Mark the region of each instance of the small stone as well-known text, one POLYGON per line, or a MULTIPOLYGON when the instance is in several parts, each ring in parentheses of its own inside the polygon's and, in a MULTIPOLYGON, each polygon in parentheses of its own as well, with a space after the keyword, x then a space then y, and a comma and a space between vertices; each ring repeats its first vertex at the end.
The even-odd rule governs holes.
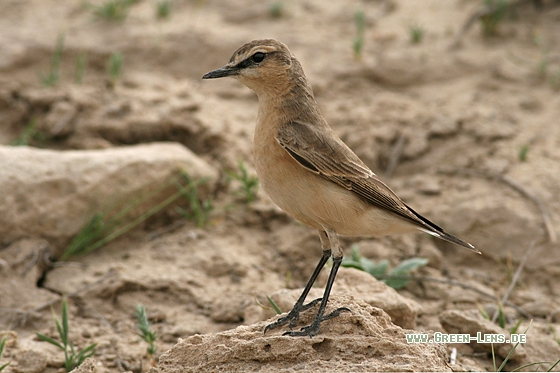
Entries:
POLYGON ((78 111, 74 104, 67 101, 59 101, 54 103, 51 110, 46 117, 41 129, 54 138, 67 136, 74 132, 74 120, 78 111))
POLYGON ((551 321, 553 323, 555 323, 560 324, 560 307, 553 310, 550 315, 551 321))
MULTIPOLYGON (((497 325, 482 317, 480 311, 476 310, 463 311, 455 310, 449 310, 442 312, 439 316, 440 322, 443 327, 448 333, 457 334, 469 334, 473 337, 480 335, 483 339, 485 335, 496 334, 500 334, 505 335, 507 340, 509 337, 509 332, 501 328, 497 325)), ((515 345, 512 343, 504 343, 498 344, 494 343, 494 348, 496 352, 500 357, 505 358, 510 352, 515 345)), ((480 343, 476 341, 471 341, 469 345, 476 352, 492 352, 492 343, 480 343)), ((523 346, 518 345, 509 359, 513 361, 520 361, 525 358, 527 354, 523 346)))
MULTIPOLYGON (((169 181, 170 177, 180 168, 186 172, 194 180, 205 178, 210 181, 199 186, 199 198, 205 198, 209 194, 218 178, 217 170, 184 146, 176 143, 153 143, 139 145, 98 150, 60 151, 24 147, 0 146, 0 158, 4 162, 0 174, 0 191, 3 201, 0 207, 0 241, 5 244, 12 242, 22 237, 36 236, 46 238, 53 247, 64 247, 70 238, 76 234, 91 215, 94 208, 103 209, 99 206, 108 201, 133 201, 140 193, 169 181)), ((146 211, 150 208, 149 203, 158 203, 162 201, 154 198, 142 206, 146 211)))

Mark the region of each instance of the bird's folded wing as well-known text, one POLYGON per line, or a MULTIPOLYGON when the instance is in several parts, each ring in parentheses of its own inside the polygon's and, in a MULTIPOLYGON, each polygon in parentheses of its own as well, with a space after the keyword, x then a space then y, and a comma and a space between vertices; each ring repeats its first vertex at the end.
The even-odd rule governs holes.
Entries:
POLYGON ((298 122, 289 122, 279 128, 277 135, 277 141, 289 154, 305 168, 355 193, 372 204, 392 212, 422 227, 438 231, 443 230, 414 212, 384 183, 361 161, 358 156, 327 127, 318 130, 309 124, 298 122))

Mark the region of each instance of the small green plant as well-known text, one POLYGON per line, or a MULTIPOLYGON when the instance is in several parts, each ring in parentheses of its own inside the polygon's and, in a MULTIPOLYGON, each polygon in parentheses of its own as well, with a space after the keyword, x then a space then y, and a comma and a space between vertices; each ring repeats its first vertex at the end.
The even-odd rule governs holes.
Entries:
POLYGON ((122 54, 117 51, 110 56, 108 64, 108 70, 110 81, 111 86, 115 86, 120 77, 122 73, 123 65, 124 60, 122 54))
MULTIPOLYGON (((538 371, 541 365, 546 364, 553 364, 545 371, 550 372, 560 363, 560 358, 554 362, 545 361, 529 363, 525 364, 514 369, 511 371, 514 372, 521 371, 522 369, 536 365, 538 367, 534 371, 538 371)), ((506 358, 499 368, 496 368, 495 356, 494 351, 493 344, 492 347, 492 355, 494 370, 498 372, 502 370, 512 354, 519 343, 517 343, 508 354, 506 358)), ((516 324, 510 331, 511 334, 517 334, 517 331, 520 325, 522 320, 520 319, 516 324)), ((531 321, 529 327, 525 330, 524 334, 526 334, 530 326, 531 326, 532 320, 531 321)), ((558 344, 560 344, 560 340, 557 340, 558 344)), ((551 330, 554 331, 554 330, 551 326, 551 330)))
POLYGON ((523 319, 520 318, 509 330, 510 334, 517 334, 517 332, 522 323, 523 319))
POLYGON ((244 163, 240 160, 238 164, 239 171, 235 172, 231 171, 228 172, 229 177, 238 181, 241 183, 241 191, 247 203, 251 203, 256 200, 259 182, 258 177, 250 174, 249 173, 244 163))
POLYGON ((539 77, 545 79, 548 74, 549 65, 548 56, 548 52, 544 51, 546 52, 542 52, 541 56, 537 63, 537 70, 539 77))
MULTIPOLYGON (((502 303, 498 300, 497 315, 488 315, 488 313, 483 309, 485 308, 480 307, 479 310, 481 314, 484 318, 493 322, 495 322, 503 329, 505 329, 507 322, 507 317, 504 311, 502 303)), ((519 327, 518 325, 517 328, 519 327)))
POLYGON ((412 44, 419 44, 422 40, 424 36, 424 30, 421 26, 415 25, 416 26, 411 26, 410 25, 409 30, 411 41, 412 44))
POLYGON ((64 48, 65 34, 61 32, 58 36, 57 41, 53 55, 51 58, 51 67, 49 73, 45 75, 41 73, 41 83, 45 86, 50 87, 55 85, 58 83, 60 76, 60 65, 62 58, 63 50, 64 48))
POLYGON ((480 17, 482 27, 482 31, 483 35, 488 37, 497 35, 499 25, 503 20, 507 13, 509 5, 507 0, 484 0, 484 5, 489 11, 489 13, 480 17))
POLYGON ((122 21, 127 18, 128 14, 129 8, 139 0, 108 0, 102 4, 98 6, 93 6, 93 12, 96 17, 107 20, 114 21, 122 21))
POLYGON ((356 28, 356 37, 354 38, 353 45, 354 56, 356 60, 360 60, 362 56, 363 46, 364 48, 365 30, 365 13, 361 10, 357 10, 354 17, 356 28))
POLYGON ((210 198, 203 200, 200 199, 198 195, 198 186, 208 182, 208 179, 192 180, 187 173, 183 171, 180 175, 183 182, 187 184, 176 183, 182 196, 186 199, 189 204, 189 209, 187 210, 180 207, 176 207, 176 211, 181 215, 186 218, 194 221, 197 227, 203 227, 207 225, 209 219, 209 215, 213 208, 212 202, 210 198))
MULTIPOLYGON (((558 69, 554 72, 550 71, 555 67, 551 64, 550 49, 541 47, 542 48, 541 55, 537 63, 536 69, 539 77, 545 81, 547 81, 554 90, 560 90, 560 69, 558 69)), ((538 43, 542 45, 542 42, 538 43)))
POLYGON ((170 17, 171 13, 171 2, 168 0, 161 0, 163 1, 158 1, 156 5, 156 18, 160 20, 166 19, 170 17))
POLYGON ((87 55, 84 51, 83 53, 80 53, 76 59, 75 64, 75 81, 78 85, 82 83, 85 72, 87 65, 87 55))
POLYGON ((549 81, 552 88, 557 91, 560 90, 560 70, 559 68, 556 72, 551 75, 549 81))
POLYGON ((560 336, 558 336, 555 328, 553 328, 555 327, 551 325, 550 324, 549 329, 554 339, 559 346, 560 346, 560 336))
POLYGON ((259 301, 257 297, 255 297, 255 301, 258 305, 264 309, 271 310, 272 310, 278 315, 282 313, 281 309, 278 306, 274 301, 272 298, 267 295, 266 297, 268 302, 269 306, 263 304, 259 301))
POLYGON ((65 357, 65 361, 64 366, 66 371, 69 372, 83 363, 85 359, 94 355, 96 344, 89 345, 77 354, 75 347, 69 340, 69 331, 68 316, 67 303, 65 297, 62 300, 62 322, 54 315, 53 315, 59 335, 60 339, 62 343, 41 333, 36 333, 37 337, 41 340, 49 343, 64 351, 65 357))
MULTIPOLYGON (((4 351, 7 339, 8 338, 4 336, 0 342, 0 358, 1 360, 4 351)), ((9 362, 2 365, 0 365, 0 372, 4 370, 11 362, 9 362)))
POLYGON ((19 137, 10 142, 10 145, 17 146, 27 146, 34 140, 41 140, 41 136, 37 129, 37 119, 31 119, 22 132, 19 137))
POLYGON ((282 312, 281 310, 271 297, 270 298, 267 294, 267 299, 270 305, 277 315, 282 314, 282 312))
POLYGON ((498 302, 498 314, 496 320, 495 320, 498 325, 503 329, 505 329, 507 321, 507 317, 504 311, 503 306, 501 302, 498 302))
POLYGON ((527 157, 529 150, 529 144, 525 144, 521 146, 519 150, 518 157, 521 162, 525 162, 527 161, 527 157))
POLYGON ((180 177, 174 174, 170 179, 154 190, 137 195, 132 201, 126 201, 122 207, 118 207, 106 208, 102 211, 95 212, 86 222, 84 226, 72 240, 60 258, 60 260, 66 260, 72 257, 83 256, 102 247, 111 241, 124 234, 148 219, 150 217, 162 210, 178 199, 183 195, 182 185, 179 181, 180 177), (150 202, 155 203, 154 207, 142 212, 137 218, 131 218, 131 213, 140 206, 150 202), (177 185, 180 189, 170 196, 161 201, 158 200, 162 191, 173 185, 177 185))
POLYGON ((138 305, 136 308, 136 317, 138 322, 137 326, 140 331, 138 334, 148 345, 147 352, 152 360, 152 365, 155 366, 155 357, 156 349, 154 343, 157 337, 157 333, 149 328, 150 326, 147 313, 143 305, 138 305))
POLYGON ((285 12, 285 7, 283 2, 281 1, 275 1, 271 3, 269 10, 270 16, 273 18, 280 18, 284 16, 285 12))
MULTIPOLYGON (((518 346, 520 342, 517 342, 511 349, 506 357, 503 361, 501 365, 497 368, 496 363, 496 359, 494 347, 493 342, 491 345, 491 351, 493 364, 493 368, 495 372, 501 372, 515 351, 518 346)), ((552 364, 547 370, 547 372, 551 372, 560 362, 560 358, 556 362, 542 361, 525 364, 512 370, 512 372, 516 372, 528 367, 537 366, 537 367, 534 371, 538 371, 541 365, 546 364, 552 364)), ((533 320, 531 320, 528 327, 523 333, 526 335, 528 331, 532 324, 533 320)))
POLYGON ((411 279, 407 278, 410 272, 427 264, 428 260, 424 258, 412 258, 404 261, 388 272, 389 261, 385 260, 381 260, 380 262, 376 263, 366 258, 362 257, 357 246, 353 244, 350 258, 344 258, 341 265, 344 267, 355 268, 367 272, 379 280, 384 282, 389 286, 395 289, 399 289, 405 287, 411 279))

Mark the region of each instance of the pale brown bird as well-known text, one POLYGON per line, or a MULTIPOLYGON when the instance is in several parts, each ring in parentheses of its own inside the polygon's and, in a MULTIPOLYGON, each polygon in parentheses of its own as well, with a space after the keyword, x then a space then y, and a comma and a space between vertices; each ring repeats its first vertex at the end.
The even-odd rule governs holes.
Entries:
POLYGON ((283 333, 292 336, 317 335, 322 321, 329 319, 348 309, 341 308, 325 315, 325 310, 330 292, 343 255, 337 235, 360 236, 381 236, 421 231, 462 246, 479 253, 472 245, 448 233, 410 208, 360 160, 358 156, 334 133, 321 114, 308 81, 299 62, 284 44, 272 39, 250 41, 237 50, 226 65, 204 75, 203 79, 230 77, 238 80, 256 93, 258 97, 258 115, 254 138, 254 158, 257 174, 264 190, 279 207, 296 219, 318 230, 323 254, 300 297, 289 314, 266 326, 265 331, 290 323, 292 329, 299 317, 300 312, 320 303, 317 314, 312 324, 297 331, 283 333), (332 255, 333 263, 323 297, 304 305, 305 298, 326 262, 332 255))

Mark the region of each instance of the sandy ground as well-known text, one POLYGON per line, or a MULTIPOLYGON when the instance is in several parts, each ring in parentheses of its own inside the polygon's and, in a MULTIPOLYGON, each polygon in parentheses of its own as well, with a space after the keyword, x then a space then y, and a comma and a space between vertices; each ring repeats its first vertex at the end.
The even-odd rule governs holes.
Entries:
MULTIPOLYGON (((429 258, 429 264, 414 274, 423 277, 399 291, 401 303, 413 305, 406 329, 477 333, 483 322, 469 324, 472 313, 492 312, 503 298, 521 261, 525 264, 504 308, 508 331, 522 318, 519 330, 525 330, 532 319, 524 348, 504 369, 534 362, 560 359, 560 248, 553 235, 560 233, 560 9, 545 2, 545 8, 536 11, 531 3, 518 8, 515 15, 501 22, 495 37, 483 37, 477 21, 454 49, 449 48, 466 19, 482 4, 478 1, 355 0, 335 3, 320 1, 171 1, 170 17, 156 19, 156 1, 141 0, 129 8, 128 18, 118 22, 96 18, 91 8, 103 2, 60 2, 55 0, 4 0, 0 4, 0 145, 10 145, 33 119, 40 134, 29 145, 58 151, 86 152, 155 142, 178 142, 192 151, 215 177, 207 194, 214 200, 209 224, 199 228, 170 209, 92 254, 52 267, 31 259, 49 246, 55 259, 90 212, 69 203, 52 206, 57 215, 53 225, 70 229, 48 230, 38 227, 56 214, 44 211, 28 214, 47 202, 26 205, 27 201, 73 196, 66 184, 39 185, 22 196, 13 187, 3 191, 3 220, 15 223, 8 230, 5 222, 0 243, 0 334, 5 330, 8 341, 1 363, 11 361, 6 372, 58 372, 64 363, 61 352, 35 337, 35 331, 57 338, 50 305, 59 315, 60 295, 69 294, 70 338, 80 349, 91 343, 98 343, 92 369, 106 373, 120 370, 147 371, 152 366, 145 343, 137 336, 134 307, 144 304, 157 335, 157 357, 173 347, 172 353, 200 343, 186 338, 197 335, 209 351, 228 340, 255 340, 257 327, 274 313, 259 306, 267 295, 303 286, 321 255, 317 233, 285 216, 260 190, 255 202, 247 206, 238 193, 239 183, 227 182, 227 171, 243 160, 252 174, 252 135, 258 107, 254 93, 232 80, 201 81, 201 75, 224 64, 242 43, 259 38, 275 38, 287 44, 302 63, 324 115, 337 134, 414 209, 482 250, 482 256, 418 235, 369 239, 343 238, 344 246, 357 244, 364 256, 376 261, 387 259, 393 266, 410 257, 429 258), (39 76, 49 71, 57 37, 65 34, 59 81, 54 87, 44 87, 39 76), (366 14, 362 58, 355 58, 352 45, 356 36, 354 17, 358 9, 366 14), (110 81, 106 65, 113 52, 123 54, 123 70, 116 83, 110 81), (86 55, 87 64, 80 84, 75 81, 77 59, 86 55), (411 26, 423 30, 421 43, 411 43, 411 26), (272 17, 272 8, 281 6, 281 16, 272 17), (6 208, 14 201, 29 208, 6 208)), ((431 351, 434 365, 394 365, 403 343, 360 355, 360 370, 493 370, 488 348, 473 345, 443 345, 431 351), (458 350, 457 364, 447 364, 452 347, 458 350)), ((289 347, 309 352, 303 369, 328 371, 328 360, 352 354, 332 319, 324 337, 339 347, 322 350, 301 342, 289 347)), ((351 335, 366 335, 379 341, 379 332, 401 329, 383 317, 379 329, 368 328, 370 335, 347 325, 367 324, 368 317, 378 311, 363 311, 363 321, 348 316, 340 324, 351 335)), ((348 281, 340 289, 356 298, 356 309, 369 293, 357 291, 363 280, 348 281)), ((108 172, 98 185, 104 192, 89 190, 90 196, 110 195, 116 175, 108 172)), ((269 372, 290 369, 290 361, 273 361, 269 372)), ((5 178, 11 168, 0 158, 0 176, 5 178)), ((132 173, 139 181, 149 178, 141 168, 132 173)), ((344 360, 351 372, 359 358, 344 360)), ((90 183, 86 171, 76 183, 90 183)), ((270 337, 285 347, 285 337, 270 337)), ((38 160, 33 173, 46 169, 38 160)), ((180 361, 166 352, 164 361, 180 361)))

